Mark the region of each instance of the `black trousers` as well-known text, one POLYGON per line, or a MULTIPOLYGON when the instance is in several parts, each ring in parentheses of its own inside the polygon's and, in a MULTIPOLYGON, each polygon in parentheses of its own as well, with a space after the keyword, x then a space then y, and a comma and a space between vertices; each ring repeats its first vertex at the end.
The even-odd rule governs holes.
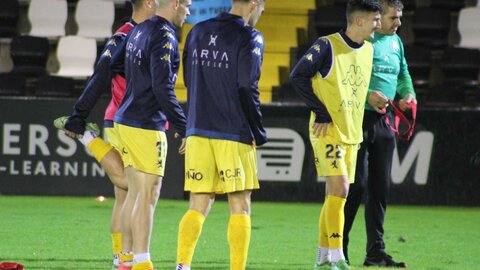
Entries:
POLYGON ((376 257, 385 253, 385 244, 383 239, 384 231, 383 225, 387 206, 386 198, 389 188, 393 154, 395 143, 395 134, 386 122, 387 117, 392 117, 392 114, 388 113, 384 115, 369 111, 365 111, 363 126, 363 132, 364 140, 361 144, 358 154, 357 161, 355 181, 350 187, 344 212, 345 214, 345 221, 343 245, 345 255, 348 260, 348 252, 349 234, 357 212, 365 193, 365 219, 367 236, 366 257, 376 257))

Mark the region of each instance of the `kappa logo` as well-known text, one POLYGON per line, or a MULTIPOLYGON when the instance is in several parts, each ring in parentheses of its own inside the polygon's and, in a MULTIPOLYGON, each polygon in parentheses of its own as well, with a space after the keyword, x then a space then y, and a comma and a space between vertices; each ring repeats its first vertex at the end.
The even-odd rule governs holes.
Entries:
POLYGON ((156 144, 156 146, 158 150, 158 156, 161 157, 162 155, 162 151, 164 143, 161 141, 157 141, 156 144))
POLYGON ((111 58, 112 56, 111 52, 108 48, 103 54, 105 56, 111 58))
POLYGON ((315 43, 312 47, 312 49, 316 51, 318 53, 320 53, 320 47, 321 49, 320 45, 316 44, 315 43))
POLYGON ((349 85, 353 87, 355 87, 362 86, 367 87, 367 83, 365 79, 360 66, 350 65, 349 70, 346 75, 342 82, 343 85, 349 85))
POLYGON ((162 47, 169 50, 173 50, 174 48, 171 42, 168 42, 162 47))
POLYGON ((156 163, 157 167, 158 168, 162 168, 163 166, 163 160, 160 160, 156 163))
POLYGON ((263 37, 259 35, 257 36, 256 36, 255 40, 254 38, 255 42, 256 42, 260 44, 263 44, 264 42, 263 37))
POLYGON ((259 47, 255 47, 257 48, 253 49, 253 51, 252 51, 255 55, 260 56, 261 54, 261 49, 259 47))
POLYGON ((325 37, 321 37, 318 39, 326 44, 330 43, 329 42, 329 40, 325 37))
POLYGON ((169 54, 166 54, 160 59, 169 63, 171 62, 171 58, 169 54))
POLYGON ((313 55, 310 53, 305 56, 305 57, 308 61, 313 62, 313 55))
POLYGON ((156 144, 156 146, 158 150, 158 155, 159 159, 156 164, 158 168, 163 168, 163 159, 162 159, 164 147, 165 147, 165 142, 159 141, 157 141, 156 144))
POLYGON ((167 31, 164 35, 164 37, 166 37, 170 39, 174 39, 174 35, 172 33, 168 32, 167 31))
POLYGON ((108 45, 117 46, 115 39, 111 39, 107 44, 108 45))
POLYGON ((123 147, 122 150, 122 155, 128 154, 128 153, 125 147, 123 147))
POLYGON ((328 237, 331 238, 342 238, 342 236, 338 233, 333 233, 328 237))

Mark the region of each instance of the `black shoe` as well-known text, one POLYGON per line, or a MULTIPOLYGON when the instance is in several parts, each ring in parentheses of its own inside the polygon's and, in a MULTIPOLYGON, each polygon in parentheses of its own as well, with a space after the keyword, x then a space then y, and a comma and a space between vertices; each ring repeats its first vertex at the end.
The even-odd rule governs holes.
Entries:
POLYGON ((364 262, 364 266, 386 267, 399 268, 407 268, 407 264, 404 262, 395 262, 390 255, 386 254, 376 257, 367 257, 364 262))

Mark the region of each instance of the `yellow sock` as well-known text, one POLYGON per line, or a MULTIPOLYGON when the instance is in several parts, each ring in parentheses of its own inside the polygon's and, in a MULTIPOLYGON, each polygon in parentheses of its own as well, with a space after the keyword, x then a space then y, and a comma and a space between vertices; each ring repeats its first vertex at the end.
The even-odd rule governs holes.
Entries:
POLYGON ((135 263, 133 266, 132 270, 148 270, 153 269, 153 265, 152 261, 147 261, 145 262, 139 263, 135 263))
POLYGON ((189 209, 185 214, 180 222, 179 227, 178 235, 177 260, 177 264, 181 264, 191 266, 191 264, 196 245, 201 233, 205 217, 202 213, 189 209))
POLYGON ((331 249, 341 249, 343 246, 343 232, 345 220, 344 215, 344 207, 346 202, 345 198, 334 196, 328 196, 324 206, 325 207, 326 223, 327 230, 328 234, 328 247, 331 249))
POLYGON ((125 253, 120 253, 120 262, 123 263, 128 262, 132 262, 134 257, 133 253, 123 254, 125 253))
POLYGON ((325 200, 323 207, 322 207, 319 219, 319 246, 324 248, 328 248, 329 246, 328 239, 327 224, 325 212, 326 201, 325 200))
POLYGON ((227 236, 230 248, 230 270, 244 270, 246 267, 249 246, 251 234, 251 221, 250 216, 243 214, 232 214, 228 226, 228 231, 227 236))
POLYGON ((105 142, 102 138, 98 137, 88 144, 89 151, 90 150, 94 155, 96 160, 99 162, 103 159, 108 152, 114 148, 109 144, 105 142))
POLYGON ((121 246, 121 240, 122 242, 121 233, 119 232, 115 232, 111 234, 112 242, 112 250, 114 255, 119 254, 120 254, 122 249, 121 246))

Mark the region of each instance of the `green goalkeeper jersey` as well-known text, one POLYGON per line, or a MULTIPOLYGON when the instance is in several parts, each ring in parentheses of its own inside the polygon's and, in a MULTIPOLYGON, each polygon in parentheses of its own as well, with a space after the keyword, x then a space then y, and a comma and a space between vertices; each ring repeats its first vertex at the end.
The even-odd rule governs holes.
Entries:
MULTIPOLYGON (((408 66, 404 54, 404 49, 403 44, 400 38, 397 34, 387 35, 375 33, 374 39, 371 41, 374 47, 374 51, 373 68, 368 92, 375 90, 380 91, 389 99, 394 99, 396 92, 403 98, 409 93, 415 95, 411 78, 408 70, 408 66)), ((365 109, 373 111, 375 110, 367 103, 365 109)))

